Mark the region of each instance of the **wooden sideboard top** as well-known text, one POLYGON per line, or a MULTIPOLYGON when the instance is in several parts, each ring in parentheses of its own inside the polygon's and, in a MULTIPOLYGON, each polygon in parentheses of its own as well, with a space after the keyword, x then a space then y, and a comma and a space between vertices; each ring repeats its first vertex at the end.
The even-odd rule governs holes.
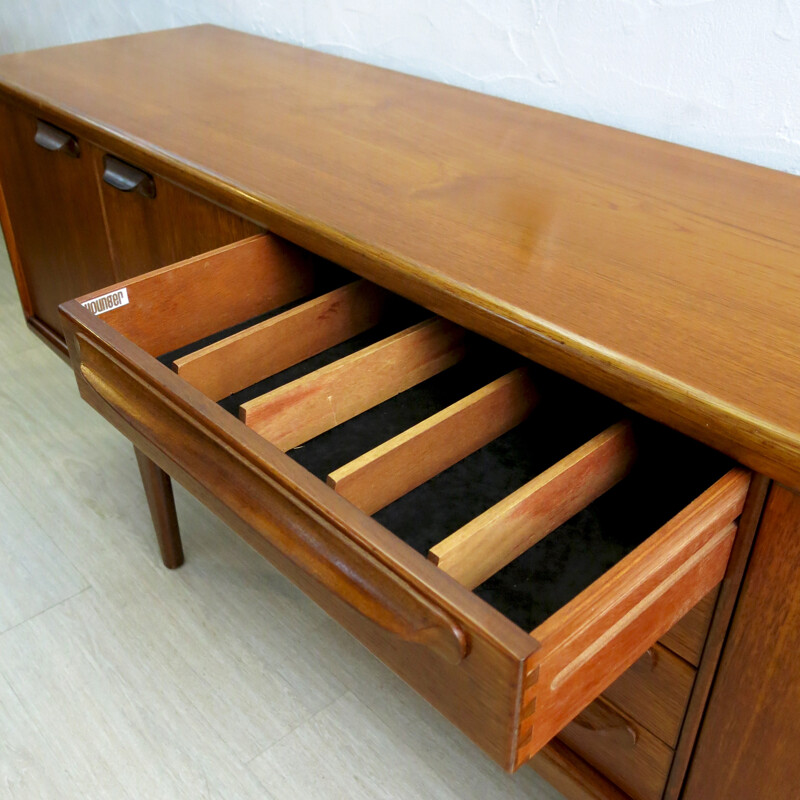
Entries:
POLYGON ((638 409, 723 450, 756 469, 798 487, 800 479, 800 178, 487 96, 224 29, 197 26, 0 57, 0 86, 7 97, 36 105, 44 115, 199 192, 297 242, 638 409))

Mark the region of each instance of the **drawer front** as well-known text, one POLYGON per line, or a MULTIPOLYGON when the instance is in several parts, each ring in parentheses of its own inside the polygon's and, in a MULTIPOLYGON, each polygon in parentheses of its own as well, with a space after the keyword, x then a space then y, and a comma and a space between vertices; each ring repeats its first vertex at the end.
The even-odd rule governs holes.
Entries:
POLYGON ((664 647, 657 644, 652 647, 627 670, 603 693, 604 697, 671 747, 676 746, 695 678, 695 669, 664 647))
MULTIPOLYGON (((473 457, 496 438, 519 436, 517 426, 539 406, 557 408, 569 393, 568 409, 582 409, 583 391, 521 365, 506 372, 506 358, 448 322, 396 304, 376 287, 368 287, 273 236, 258 236, 107 289, 121 302, 102 305, 103 317, 95 317, 77 301, 61 307, 71 356, 82 396, 158 464, 193 492, 505 768, 514 769, 526 761, 628 668, 722 577, 749 481, 746 471, 720 469, 677 514, 642 530, 608 570, 547 612, 544 622, 516 624, 489 603, 486 587, 570 520, 619 484, 622 498, 634 496, 643 480, 649 493, 661 494, 662 474, 662 435, 639 434, 639 424, 619 420, 562 457, 434 545, 412 546, 369 516, 473 457), (472 356, 501 361, 502 373, 362 455, 351 456, 323 482, 282 451, 306 458, 315 442, 472 356), (237 402, 239 418, 211 400, 239 390, 244 369, 269 377, 299 359, 306 365, 334 350, 337 357, 237 402), (388 334, 378 323, 376 339, 341 356, 336 348, 376 322, 364 302, 392 307, 388 334), (625 484, 634 461, 649 464, 638 483, 625 484), (224 373, 209 381, 207 367, 221 363, 224 373)), ((493 466, 458 484, 459 495, 471 500, 494 473, 493 466)), ((623 523, 636 514, 621 502, 613 519, 623 523)), ((412 515, 411 536, 429 530, 412 515)), ((353 448, 345 441, 331 447, 335 455, 353 448)), ((564 431, 582 430, 567 416, 564 431)), ((665 475, 663 491, 676 491, 665 475)))
POLYGON ((556 738, 538 752, 530 763, 534 770, 566 798, 585 800, 630 800, 630 796, 625 793, 603 775, 556 738))
POLYGON ((559 739, 631 796, 635 800, 657 800, 661 798, 673 757, 673 750, 649 731, 607 701, 600 699, 593 703, 559 734, 559 739))

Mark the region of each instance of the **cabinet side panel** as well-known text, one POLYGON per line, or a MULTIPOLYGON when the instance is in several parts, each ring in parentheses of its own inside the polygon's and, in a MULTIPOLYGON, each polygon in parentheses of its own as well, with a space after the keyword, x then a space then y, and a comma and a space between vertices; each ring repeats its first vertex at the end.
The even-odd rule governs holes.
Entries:
MULTIPOLYGON (((16 243, 8 212, 4 191, 0 182, 0 226, 4 237, 9 259, 15 279, 18 294, 24 316, 28 319, 32 314, 31 302, 16 243)), ((0 137, 3 132, 0 128, 0 137)))
POLYGON ((776 485, 768 497, 720 666, 682 797, 686 800, 711 800, 715 798, 795 798, 800 784, 800 761, 797 750, 800 739, 800 671, 798 657, 800 650, 800 495, 776 485))

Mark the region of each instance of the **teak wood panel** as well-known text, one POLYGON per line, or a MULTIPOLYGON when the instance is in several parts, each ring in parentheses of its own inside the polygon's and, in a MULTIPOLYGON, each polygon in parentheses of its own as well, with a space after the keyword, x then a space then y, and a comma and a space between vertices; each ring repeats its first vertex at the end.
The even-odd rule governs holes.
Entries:
POLYGON ((660 800, 673 756, 673 750, 645 728, 603 699, 597 699, 559 734, 559 739, 624 790, 634 800, 660 800))
MULTIPOLYGON (((6 247, 23 313, 27 319, 33 314, 31 300, 24 274, 21 259, 12 227, 1 179, 0 180, 0 224, 4 237, 6 247)), ((2 160, 0 160, 0 172, 2 169, 2 160)), ((0 105, 0 115, 4 114, 0 105)))
POLYGON ((63 152, 46 150, 35 143, 36 117, 0 102, 0 180, 8 209, 8 219, 21 273, 16 279, 24 283, 23 306, 26 293, 30 303, 25 312, 60 338, 61 326, 58 311, 58 304, 115 282, 92 159, 93 146, 80 139, 80 156, 76 159, 63 152))
POLYGON ((212 399, 218 400, 251 385, 364 331, 379 321, 386 295, 379 287, 362 280, 354 282, 312 299, 294 308, 175 360, 175 368, 179 375, 212 399))
MULTIPOLYGON (((123 287, 127 289, 129 304, 105 312, 107 322, 152 355, 161 355, 304 296, 313 288, 315 259, 311 255, 276 237, 267 234, 254 236, 109 287, 104 293, 123 287)), ((83 296, 80 301, 90 300, 90 296, 83 296)))
POLYGON ((180 187, 158 175, 152 175, 156 192, 154 199, 147 197, 136 191, 122 192, 101 180, 103 172, 103 154, 96 149, 93 156, 108 229, 109 242, 118 282, 259 233, 258 226, 180 187))
POLYGON ((706 710, 709 693, 713 683, 737 598, 763 511, 766 497, 772 482, 763 475, 753 475, 742 514, 739 521, 737 534, 719 591, 701 660, 695 679, 664 794, 663 800, 678 800, 681 794, 688 766, 696 741, 698 731, 706 710))
POLYGON ((631 425, 623 421, 606 430, 448 537, 431 548, 429 557, 441 569, 469 588, 475 588, 611 488, 629 473, 635 457, 635 446, 631 425))
POLYGON ((800 788, 800 759, 797 752, 800 739, 800 681, 798 677, 798 653, 800 649, 800 495, 776 485, 768 496, 729 633, 682 797, 688 800, 735 797, 795 798, 800 788))
POLYGON ((490 383, 336 470, 328 476, 327 483, 365 513, 372 514, 446 469, 517 425, 530 413, 539 397, 525 368, 520 368, 490 383))
POLYGON ((36 103, 57 121, 73 122, 98 143, 240 213, 278 233, 446 316, 720 449, 761 472, 800 486, 800 281, 795 267, 800 249, 800 179, 791 176, 533 108, 235 32, 203 26, 2 56, 0 82, 9 98, 36 103), (185 52, 202 52, 202 59, 185 59, 185 52))

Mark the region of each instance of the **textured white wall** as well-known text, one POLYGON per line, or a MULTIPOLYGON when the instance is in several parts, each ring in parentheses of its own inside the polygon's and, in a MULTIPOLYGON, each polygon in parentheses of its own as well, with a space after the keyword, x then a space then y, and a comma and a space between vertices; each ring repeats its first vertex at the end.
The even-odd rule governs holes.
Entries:
POLYGON ((0 0, 0 53, 201 22, 212 22, 490 93, 800 174, 800 0, 75 0, 0 0))

